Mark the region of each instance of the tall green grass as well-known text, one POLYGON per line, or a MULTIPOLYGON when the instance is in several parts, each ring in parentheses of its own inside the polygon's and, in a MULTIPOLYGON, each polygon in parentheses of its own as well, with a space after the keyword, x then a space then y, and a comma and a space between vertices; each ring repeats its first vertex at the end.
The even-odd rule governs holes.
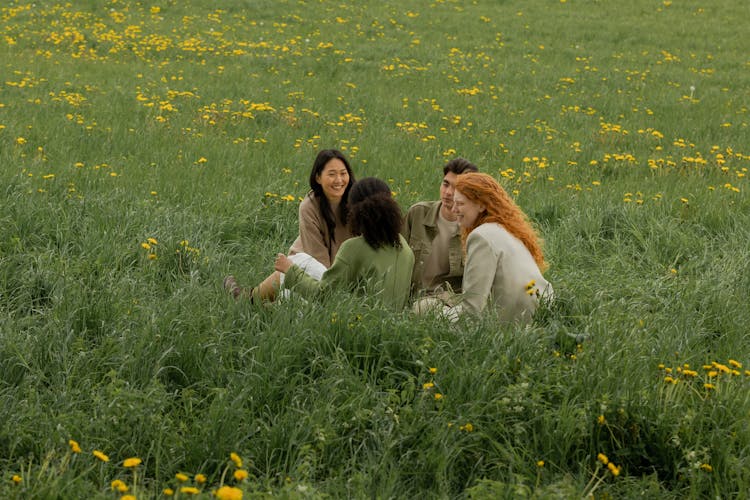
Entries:
POLYGON ((747 193, 750 62, 746 49, 748 5, 727 1, 544 2, 436 1, 429 3, 367 2, 143 2, 15 2, 0 8, 0 494, 10 498, 120 498, 111 481, 121 479, 138 498, 159 498, 167 487, 184 498, 194 486, 205 498, 222 484, 240 487, 247 497, 381 497, 473 498, 560 497, 742 498, 748 489, 748 314, 750 204, 747 193), (527 329, 500 324, 490 317, 448 322, 377 310, 344 294, 316 303, 289 302, 260 307, 232 301, 221 289, 221 278, 230 272, 249 285, 262 279, 296 235, 297 202, 306 192, 309 169, 318 148, 344 149, 358 175, 386 178, 404 209, 417 200, 436 199, 443 162, 460 154, 500 180, 541 230, 557 296, 527 329), (238 453, 250 477, 236 480, 230 453, 238 453), (128 456, 144 461, 133 471, 122 466, 128 456), (105 464, 92 455, 93 449, 110 456, 105 464))

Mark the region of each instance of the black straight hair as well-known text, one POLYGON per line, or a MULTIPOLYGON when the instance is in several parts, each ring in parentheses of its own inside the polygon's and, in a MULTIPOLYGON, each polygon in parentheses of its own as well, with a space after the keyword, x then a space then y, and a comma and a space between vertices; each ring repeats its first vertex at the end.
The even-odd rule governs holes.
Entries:
POLYGON ((348 199, 351 188, 355 182, 355 178, 350 165, 347 159, 341 151, 334 149, 324 149, 318 153, 314 162, 310 175, 309 181, 310 187, 320 205, 321 213, 328 229, 330 240, 328 246, 330 251, 331 246, 331 242, 335 241, 335 234, 336 218, 330 204, 323 191, 322 186, 318 183, 317 178, 322 172, 329 161, 333 159, 338 159, 343 162, 349 175, 349 181, 338 207, 339 215, 340 220, 346 222, 348 217, 348 199))

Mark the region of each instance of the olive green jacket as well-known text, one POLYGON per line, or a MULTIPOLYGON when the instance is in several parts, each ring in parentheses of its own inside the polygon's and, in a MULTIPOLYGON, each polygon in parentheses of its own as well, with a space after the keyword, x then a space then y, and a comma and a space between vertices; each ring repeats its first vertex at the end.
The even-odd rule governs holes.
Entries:
POLYGON ((300 267, 293 265, 286 273, 284 286, 298 292, 304 297, 310 298, 329 290, 346 290, 360 294, 369 300, 374 300, 396 309, 403 309, 408 302, 410 289, 411 275, 414 263, 414 257, 404 238, 400 237, 401 247, 386 246, 376 249, 370 246, 361 235, 346 240, 340 247, 332 265, 323 275, 321 281, 317 281, 305 273, 300 267))
POLYGON ((415 261, 414 270, 412 274, 412 294, 416 296, 420 292, 432 293, 441 289, 447 284, 454 291, 461 291, 463 272, 463 254, 460 233, 451 239, 449 246, 449 272, 444 275, 438 276, 425 288, 422 282, 424 268, 432 248, 432 243, 438 232, 437 221, 442 203, 439 201, 417 202, 409 208, 402 229, 402 233, 414 253, 415 261))

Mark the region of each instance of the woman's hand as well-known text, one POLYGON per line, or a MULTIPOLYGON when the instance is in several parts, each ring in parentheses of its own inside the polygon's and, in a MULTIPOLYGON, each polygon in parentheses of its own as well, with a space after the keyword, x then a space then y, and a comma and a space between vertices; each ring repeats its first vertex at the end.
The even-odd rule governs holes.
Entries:
POLYGON ((287 273, 289 269, 293 264, 291 260, 283 253, 278 253, 275 262, 275 269, 282 273, 287 273))

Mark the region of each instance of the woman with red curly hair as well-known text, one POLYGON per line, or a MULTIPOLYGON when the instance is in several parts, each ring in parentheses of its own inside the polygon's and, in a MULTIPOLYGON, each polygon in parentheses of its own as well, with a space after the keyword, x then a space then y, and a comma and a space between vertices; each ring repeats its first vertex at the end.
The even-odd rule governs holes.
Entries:
MULTIPOLYGON (((484 173, 465 173, 456 178, 453 211, 462 230, 462 238, 466 257, 461 294, 452 297, 448 301, 454 307, 447 307, 443 312, 453 319, 465 310, 480 314, 489 305, 495 308, 501 320, 512 322, 529 323, 541 299, 551 300, 553 296, 553 288, 541 273, 546 267, 539 237, 526 216, 494 178, 484 173)), ((430 304, 417 304, 417 310, 421 310, 430 304)))

